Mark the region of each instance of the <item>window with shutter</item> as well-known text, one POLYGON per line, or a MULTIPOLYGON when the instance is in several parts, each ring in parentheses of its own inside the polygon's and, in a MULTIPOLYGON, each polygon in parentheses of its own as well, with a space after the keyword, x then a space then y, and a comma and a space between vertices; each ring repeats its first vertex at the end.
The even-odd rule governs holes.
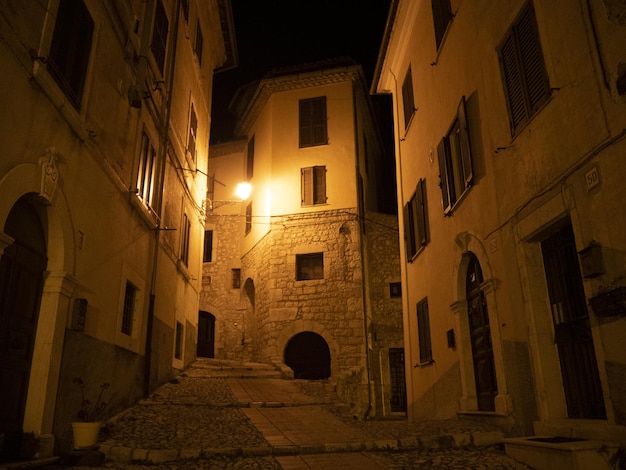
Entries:
POLYGON ((327 144, 326 97, 317 97, 315 98, 299 100, 299 146, 300 148, 327 144))
POLYGON ((541 48, 535 14, 531 1, 524 8, 501 42, 498 48, 498 52, 509 114, 511 133, 515 135, 524 127, 548 99, 551 93, 546 69, 541 48))
POLYGON ((412 76, 411 67, 409 67, 405 76, 402 87, 402 95, 403 103, 404 119, 405 129, 407 128, 412 117, 415 112, 412 76))
POLYGON ((154 205, 156 201, 156 197, 154 185, 156 181, 157 163, 157 156, 156 151, 152 145, 148 136, 144 130, 142 136, 142 140, 137 177, 137 197, 142 201, 145 206, 155 209, 154 205))
POLYGON ((327 202, 326 191, 326 170, 325 166, 313 166, 315 167, 301 168, 301 203, 303 206, 307 205, 324 204, 327 202))
POLYGON ((437 50, 439 49, 448 26, 453 17, 450 2, 450 0, 432 0, 431 4, 432 8, 434 25, 436 46, 437 50))
POLYGON ((324 258, 323 253, 309 253, 307 254, 300 254, 296 255, 296 280, 300 281, 305 280, 324 279, 324 258))
POLYGON ((204 239, 203 262, 212 262, 213 258, 212 253, 213 255, 213 230, 206 230, 205 233, 204 239))
POLYGON ((470 187, 473 181, 473 167, 466 109, 465 97, 462 98, 457 111, 457 115, 448 132, 439 143, 437 148, 442 196, 442 202, 444 213, 449 214, 455 205, 470 187))
POLYGON ((163 73, 164 69, 169 23, 165 10, 161 1, 157 1, 152 34, 151 49, 152 53, 160 72, 163 73))
POLYGON ((190 235, 191 223, 186 213, 183 213, 183 218, 181 226, 181 240, 180 255, 180 259, 187 267, 189 258, 189 251, 190 235))
POLYGON ((196 143, 198 123, 197 117, 193 103, 192 102, 190 113, 189 133, 188 140, 188 151, 191 157, 194 162, 196 161, 196 143))
POLYGON ((203 36, 200 24, 200 22, 198 19, 196 28, 195 47, 195 52, 198 62, 200 66, 202 62, 203 40, 203 36))
POLYGON ((428 364, 433 362, 430 329, 428 304, 427 297, 418 303, 416 308, 417 312, 418 337, 419 347, 420 364, 428 364))
POLYGON ((427 215, 426 196, 425 179, 420 179, 414 193, 404 207, 404 228, 407 259, 411 262, 421 250, 429 241, 429 233, 427 215))
POLYGON ((71 103, 78 110, 81 105, 92 41, 94 23, 86 7, 82 1, 61 0, 57 11, 56 22, 47 62, 47 70, 71 103))
POLYGON ((246 210, 245 231, 245 235, 247 235, 251 232, 252 226, 252 202, 251 202, 246 206, 246 210))

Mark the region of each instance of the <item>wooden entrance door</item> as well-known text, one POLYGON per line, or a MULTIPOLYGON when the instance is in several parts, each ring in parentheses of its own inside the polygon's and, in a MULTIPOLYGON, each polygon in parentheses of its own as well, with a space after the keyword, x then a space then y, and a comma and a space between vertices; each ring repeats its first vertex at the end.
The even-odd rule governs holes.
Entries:
POLYGON ((472 351, 478 411, 495 411, 495 398, 497 394, 497 386, 488 312, 486 300, 483 292, 480 287, 483 281, 482 271, 476 256, 470 253, 471 257, 468 267, 466 283, 470 336, 472 351))
POLYGON ((211 313, 204 311, 200 311, 199 314, 198 330, 197 349, 197 357, 205 357, 212 358, 214 357, 215 335, 215 318, 211 313))
POLYGON ((4 435, 3 444, 0 450, 0 460, 15 457, 19 450, 26 399, 43 283, 43 274, 46 268, 45 243, 42 227, 37 214, 30 204, 18 201, 10 213, 3 231, 9 235, 16 241, 6 248, 0 258, 0 385, 0 434, 4 435))
POLYGON ((589 320, 572 227, 569 224, 541 243, 542 251, 554 326, 555 337, 560 363, 568 414, 570 418, 605 418, 606 414, 589 320))

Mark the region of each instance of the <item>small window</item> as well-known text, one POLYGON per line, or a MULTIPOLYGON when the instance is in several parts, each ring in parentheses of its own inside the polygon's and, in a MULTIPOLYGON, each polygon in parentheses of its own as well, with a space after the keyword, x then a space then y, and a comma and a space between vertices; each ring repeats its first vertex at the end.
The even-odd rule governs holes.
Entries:
POLYGON ((324 262, 323 253, 312 253, 310 254, 302 254, 296 255, 296 280, 300 281, 305 280, 324 279, 324 262))
POLYGON ((213 242, 213 230, 206 230, 205 232, 204 241, 203 262, 207 263, 208 262, 212 262, 213 242))
POLYGON ((450 2, 450 0, 432 0, 432 8, 434 24, 436 47, 438 51, 440 47, 449 24, 453 17, 450 2))
POLYGON ((152 145, 147 134, 144 132, 142 135, 142 141, 137 180, 137 195, 146 206, 154 208, 155 196, 155 187, 154 189, 157 167, 156 162, 157 158, 156 151, 152 145))
POLYGON ((189 253, 190 233, 191 223, 187 215, 188 214, 183 214, 183 218, 181 226, 181 237, 182 235, 181 244, 180 259, 186 266, 188 265, 189 253))
POLYGON ((518 131, 526 125, 548 99, 551 93, 548 76, 545 67, 534 10, 532 3, 529 2, 505 36, 500 45, 498 51, 503 79, 512 135, 516 135, 518 131))
POLYGON ((195 52, 198 62, 199 65, 201 65, 202 61, 203 41, 203 37, 201 28, 199 19, 197 22, 196 28, 195 47, 195 52))
POLYGON ((416 190, 404 207, 404 230, 406 251, 408 261, 412 260, 417 254, 429 241, 429 233, 426 198, 426 188, 424 179, 420 179, 417 186, 416 190))
POLYGON ((248 142, 247 149, 246 177, 247 181, 251 180, 253 176, 254 166, 255 139, 255 136, 252 136, 248 142))
POLYGON ((251 232, 252 226, 252 202, 250 202, 246 207, 245 231, 245 235, 247 235, 251 232))
POLYGON ((443 209, 445 214, 449 214, 461 197, 470 187, 473 181, 472 157, 465 101, 463 96, 459 105, 456 117, 450 129, 440 142, 437 151, 438 155, 443 209))
POLYGON ((47 62, 48 71, 75 108, 79 109, 81 105, 92 42, 94 23, 83 1, 61 0, 57 11, 56 22, 47 62))
POLYGON ((314 166, 316 167, 301 168, 301 203, 303 206, 307 205, 324 204, 327 202, 326 191, 326 166, 314 166))
POLYGON ((424 299, 417 304, 418 339, 419 343, 419 354, 420 364, 428 364, 433 362, 432 353, 429 319, 428 303, 426 298, 424 299))
POLYGON ((126 284, 122 318, 121 331, 124 334, 131 337, 133 333, 133 323, 135 312, 135 308, 137 292, 137 288, 128 280, 126 284))
POLYGON ((404 115, 404 119, 405 129, 407 128, 412 117, 415 112, 412 76, 411 67, 409 67, 405 76, 402 87, 402 95, 404 115))
POLYGON ((182 359, 183 338, 184 330, 183 324, 177 321, 176 323, 175 342, 175 348, 174 355, 176 359, 182 359))
POLYGON ((239 268, 233 268, 231 271, 231 288, 234 289, 240 289, 241 287, 241 269, 239 268))
POLYGON ((191 157, 194 162, 196 161, 196 150, 197 134, 198 122, 197 117, 193 103, 192 102, 190 112, 189 130, 188 141, 188 147, 187 149, 191 157))
POLYGON ((300 148, 327 144, 327 130, 326 107, 326 97, 316 97, 318 98, 305 99, 299 101, 299 146, 300 148))
POLYGON ((167 44, 167 40, 169 24, 165 10, 161 1, 160 0, 156 2, 156 8, 152 34, 151 49, 153 56, 160 71, 162 74, 164 72, 165 58, 167 44))
POLYGON ((390 284, 389 282, 390 293, 390 297, 393 298, 399 298, 402 296, 401 287, 401 282, 391 282, 390 284))

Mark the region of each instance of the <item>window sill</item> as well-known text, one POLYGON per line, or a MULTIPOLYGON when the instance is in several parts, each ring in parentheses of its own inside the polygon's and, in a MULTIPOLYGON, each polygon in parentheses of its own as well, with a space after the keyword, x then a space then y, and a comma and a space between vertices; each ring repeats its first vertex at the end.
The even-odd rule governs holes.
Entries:
POLYGON ((131 204, 133 207, 139 214, 142 220, 150 230, 154 230, 158 228, 159 222, 159 218, 157 214, 148 205, 147 207, 135 192, 131 192, 131 204))
POLYGON ((414 364, 413 368, 422 368, 431 366, 435 364, 435 360, 433 359, 431 359, 431 360, 414 364))
POLYGON ((462 202, 467 196, 473 186, 474 185, 469 185, 457 200, 446 210, 444 210, 444 217, 451 217, 453 213, 454 212, 455 212, 462 202))

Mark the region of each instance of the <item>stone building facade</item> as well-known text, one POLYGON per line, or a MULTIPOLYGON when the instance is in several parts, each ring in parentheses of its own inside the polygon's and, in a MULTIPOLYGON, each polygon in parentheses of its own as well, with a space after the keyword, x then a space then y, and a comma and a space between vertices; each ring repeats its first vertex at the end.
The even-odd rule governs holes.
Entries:
POLYGON ((73 379, 80 378, 92 403, 102 383, 109 383, 103 419, 128 406, 177 373, 195 359, 204 226, 212 77, 215 70, 236 64, 229 0, 194 1, 156 0, 47 0, 2 2, 0 9, 0 137, 4 145, 0 157, 0 412, 0 460, 19 458, 22 435, 44 436, 47 450, 55 439, 57 453, 72 449, 70 422, 77 420, 82 393, 73 379))
POLYGON ((230 250, 231 266, 220 269, 217 258, 204 265, 204 276, 211 276, 211 284, 204 283, 201 308, 215 316, 215 353, 223 357, 240 357, 289 367, 297 379, 330 379, 358 416, 404 412, 404 377, 390 374, 402 359, 401 300, 390 293, 390 283, 400 282, 397 217, 379 211, 379 192, 391 186, 381 178, 384 159, 380 138, 360 67, 343 60, 272 72, 252 88, 243 89, 234 104, 239 121, 238 134, 246 137, 237 142, 212 146, 209 167, 210 176, 223 183, 214 185, 214 211, 207 216, 207 226, 212 228, 214 254, 238 241, 238 260, 230 250), (253 185, 251 198, 242 202, 233 202, 229 193, 241 179, 253 185), (313 143, 304 123, 307 116, 319 119, 313 143), (236 290, 230 270, 240 275, 236 290), (221 288, 213 280, 222 275, 221 288), (228 226, 234 232, 220 232, 228 226), (310 107, 319 107, 310 115, 310 107), (388 351, 392 352, 391 369, 388 351))
POLYGON ((621 346, 626 333, 625 287, 626 215, 619 196, 626 171, 626 30, 624 5, 602 0, 545 2, 520 0, 506 2, 439 0, 427 1, 393 0, 372 90, 393 96, 400 218, 405 340, 409 416, 413 419, 471 416, 503 425, 511 434, 561 435, 624 441, 626 434, 626 350, 621 346))

